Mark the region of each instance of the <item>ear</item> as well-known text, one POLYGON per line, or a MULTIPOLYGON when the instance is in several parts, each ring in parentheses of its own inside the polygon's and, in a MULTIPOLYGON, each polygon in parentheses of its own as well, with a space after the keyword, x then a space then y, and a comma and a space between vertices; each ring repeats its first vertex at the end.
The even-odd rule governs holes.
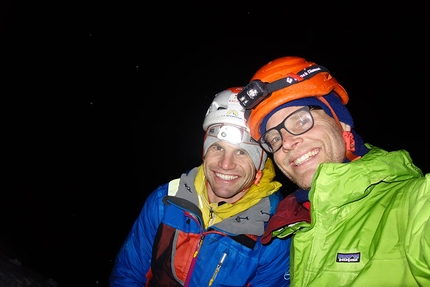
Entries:
POLYGON ((345 142, 346 148, 346 157, 351 161, 353 161, 360 158, 360 156, 357 156, 354 154, 355 150, 355 141, 354 136, 351 131, 351 126, 342 122, 340 122, 341 127, 342 125, 343 131, 342 135, 345 142))
POLYGON ((340 122, 341 127, 342 125, 343 131, 343 135, 342 133, 345 142, 347 151, 355 152, 355 140, 353 135, 351 132, 351 126, 342 122, 340 122))

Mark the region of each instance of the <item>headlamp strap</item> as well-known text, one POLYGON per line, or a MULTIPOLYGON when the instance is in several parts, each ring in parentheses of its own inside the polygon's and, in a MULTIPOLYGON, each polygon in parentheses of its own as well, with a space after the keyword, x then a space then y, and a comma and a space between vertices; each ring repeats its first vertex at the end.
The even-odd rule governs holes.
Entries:
POLYGON ((314 65, 306 68, 302 70, 295 74, 293 73, 288 74, 288 76, 284 78, 282 78, 271 83, 266 84, 269 94, 273 92, 287 87, 302 81, 308 79, 321 72, 329 72, 325 67, 318 65, 314 65))
POLYGON ((313 65, 303 69, 295 74, 293 73, 288 74, 287 77, 282 78, 275 81, 271 83, 264 83, 259 80, 255 80, 250 82, 237 96, 239 103, 246 109, 252 109, 256 107, 261 101, 268 97, 274 92, 290 86, 297 83, 310 78, 321 72, 325 72, 329 73, 328 69, 322 66, 318 65, 313 65))

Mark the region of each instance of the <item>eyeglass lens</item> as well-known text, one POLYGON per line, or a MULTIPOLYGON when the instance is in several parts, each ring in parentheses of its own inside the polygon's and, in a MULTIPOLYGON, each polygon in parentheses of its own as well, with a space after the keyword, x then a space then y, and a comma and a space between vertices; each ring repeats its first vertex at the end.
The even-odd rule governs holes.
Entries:
POLYGON ((308 106, 299 109, 288 115, 279 125, 275 127, 270 129, 263 134, 260 140, 260 143, 264 149, 268 152, 274 153, 281 148, 283 140, 282 137, 281 129, 284 129, 288 132, 293 135, 299 135, 305 133, 313 127, 314 122, 308 106))

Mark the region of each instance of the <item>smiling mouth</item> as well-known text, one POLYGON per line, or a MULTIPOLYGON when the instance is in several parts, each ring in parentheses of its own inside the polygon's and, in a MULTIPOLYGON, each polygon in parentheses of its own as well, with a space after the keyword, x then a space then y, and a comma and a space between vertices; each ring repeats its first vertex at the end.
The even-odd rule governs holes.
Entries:
POLYGON ((298 166, 309 160, 312 157, 319 152, 317 149, 307 153, 298 158, 299 159, 294 160, 294 164, 297 166, 298 166))
POLYGON ((238 176, 228 175, 223 174, 219 173, 215 173, 215 175, 219 178, 223 180, 233 180, 237 178, 238 178, 238 176))

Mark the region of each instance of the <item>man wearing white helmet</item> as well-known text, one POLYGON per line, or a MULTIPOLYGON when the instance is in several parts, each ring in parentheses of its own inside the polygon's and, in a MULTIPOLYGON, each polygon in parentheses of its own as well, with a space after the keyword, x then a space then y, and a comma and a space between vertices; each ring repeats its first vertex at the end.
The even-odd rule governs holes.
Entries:
POLYGON ((203 163, 178 178, 158 187, 147 199, 139 216, 136 220, 117 256, 110 279, 110 287, 123 286, 193 286, 197 287, 208 286, 289 286, 289 254, 290 238, 277 240, 266 246, 262 245, 261 239, 268 221, 282 198, 279 189, 282 185, 273 179, 275 175, 274 164, 261 147, 251 137, 245 121, 244 109, 235 97, 243 88, 235 87, 218 93, 207 111, 203 125, 205 132, 203 148, 203 163))

